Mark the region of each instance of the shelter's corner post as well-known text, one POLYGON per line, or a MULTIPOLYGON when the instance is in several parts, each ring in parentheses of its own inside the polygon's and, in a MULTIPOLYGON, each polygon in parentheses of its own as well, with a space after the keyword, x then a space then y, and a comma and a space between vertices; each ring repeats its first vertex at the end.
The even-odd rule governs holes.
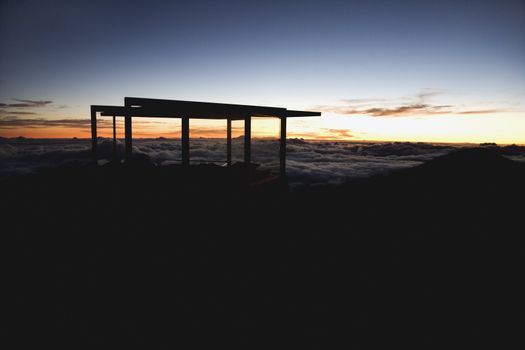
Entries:
POLYGON ((286 115, 281 115, 280 118, 280 140, 279 149, 280 165, 279 169, 281 178, 286 176, 286 147, 287 125, 287 119, 286 115))
POLYGON ((117 146, 116 129, 116 117, 114 114, 113 119, 113 160, 116 161, 117 159, 117 146))
POLYGON ((95 163, 97 160, 97 121, 96 119, 97 113, 96 109, 92 106, 90 111, 91 115, 91 128, 92 148, 92 159, 95 163))
POLYGON ((190 166, 189 139, 189 117, 182 117, 181 134, 181 143, 182 161, 182 165, 186 167, 190 166))
POLYGON ((126 106, 125 113, 125 156, 126 160, 130 160, 132 156, 132 125, 131 106, 126 106))
POLYGON ((226 142, 227 160, 227 166, 231 166, 232 162, 232 120, 231 118, 227 118, 227 138, 226 142))
POLYGON ((245 118, 244 127, 245 127, 244 134, 244 163, 248 166, 251 162, 251 115, 247 115, 245 118))

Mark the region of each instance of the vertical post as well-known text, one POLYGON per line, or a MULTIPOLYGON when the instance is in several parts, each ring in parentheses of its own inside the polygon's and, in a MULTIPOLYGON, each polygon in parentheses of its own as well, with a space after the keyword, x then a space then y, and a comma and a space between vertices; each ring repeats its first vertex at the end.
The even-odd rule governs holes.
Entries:
POLYGON ((93 161, 95 161, 96 163, 97 157, 97 127, 96 114, 96 110, 91 105, 91 126, 92 146, 92 155, 93 161))
POLYGON ((182 162, 183 166, 189 166, 190 161, 189 148, 189 118, 187 117, 182 117, 181 138, 181 140, 182 162))
POLYGON ((116 116, 113 116, 113 159, 116 160, 117 158, 117 147, 116 130, 116 116))
POLYGON ((125 156, 127 160, 130 160, 132 155, 132 124, 131 109, 129 106, 126 110, 125 114, 125 156))
POLYGON ((280 119, 280 146, 279 150, 280 160, 280 175, 285 177, 286 173, 286 132, 287 120, 286 116, 281 116, 280 119))
POLYGON ((227 151, 227 166, 231 166, 232 160, 232 122, 231 118, 227 118, 227 145, 226 143, 227 151))
POLYGON ((245 119, 244 143, 244 160, 245 164, 250 164, 251 162, 251 116, 246 116, 245 119))

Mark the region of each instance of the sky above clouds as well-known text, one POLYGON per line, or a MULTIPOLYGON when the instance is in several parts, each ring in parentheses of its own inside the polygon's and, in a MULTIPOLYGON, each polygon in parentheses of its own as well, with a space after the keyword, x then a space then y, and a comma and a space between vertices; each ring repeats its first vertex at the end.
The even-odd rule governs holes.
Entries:
MULTIPOLYGON (((323 117, 294 120, 289 123, 289 136, 321 139, 525 143, 525 2, 521 0, 474 1, 99 1, 1 0, 0 5, 0 45, 3 53, 0 58, 0 136, 63 137, 87 137, 89 133, 89 104, 123 104, 123 96, 132 96, 275 106, 322 111, 323 117)), ((134 130, 137 137, 176 136, 180 127, 178 121, 140 120, 134 130)), ((225 133, 223 124, 199 125, 194 134, 218 137, 216 130, 225 133)), ((277 135, 278 129, 273 123, 261 121, 254 131, 262 136, 277 135)), ((109 122, 100 125, 109 133, 109 122)))

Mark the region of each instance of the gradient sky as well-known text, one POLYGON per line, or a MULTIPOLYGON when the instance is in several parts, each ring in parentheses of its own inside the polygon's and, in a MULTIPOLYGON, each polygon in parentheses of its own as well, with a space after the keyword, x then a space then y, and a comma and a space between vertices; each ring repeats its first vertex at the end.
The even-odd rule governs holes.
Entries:
MULTIPOLYGON (((0 0, 0 136, 58 137, 89 136, 89 104, 123 104, 123 96, 130 96, 277 106, 323 111, 323 117, 294 120, 289 125, 289 136, 322 139, 525 143, 525 0, 471 1, 209 1, 50 1, 0 0)), ((135 136, 178 136, 178 123, 159 120, 136 121, 135 136)), ((225 134, 224 123, 192 122, 195 136, 220 136, 225 134)), ((277 123, 261 121, 253 125, 260 136, 277 135, 277 123)))

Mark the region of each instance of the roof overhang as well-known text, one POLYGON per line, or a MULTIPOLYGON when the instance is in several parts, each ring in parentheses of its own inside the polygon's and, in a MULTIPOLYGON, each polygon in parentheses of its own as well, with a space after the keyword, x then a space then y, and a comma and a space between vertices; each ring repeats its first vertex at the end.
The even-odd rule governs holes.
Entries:
POLYGON ((93 105, 91 107, 92 111, 100 112, 102 116, 125 116, 129 109, 129 114, 133 117, 146 117, 177 118, 186 117, 198 119, 229 119, 240 120, 250 116, 253 117, 272 117, 277 118, 322 116, 320 112, 288 110, 286 108, 262 106, 231 104, 188 101, 143 98, 131 97, 125 97, 125 106, 93 105))

